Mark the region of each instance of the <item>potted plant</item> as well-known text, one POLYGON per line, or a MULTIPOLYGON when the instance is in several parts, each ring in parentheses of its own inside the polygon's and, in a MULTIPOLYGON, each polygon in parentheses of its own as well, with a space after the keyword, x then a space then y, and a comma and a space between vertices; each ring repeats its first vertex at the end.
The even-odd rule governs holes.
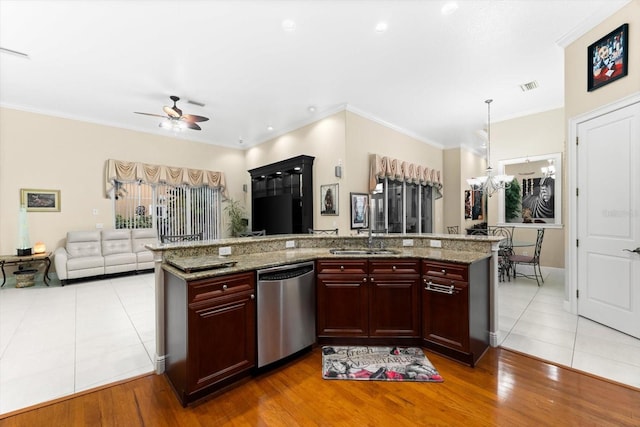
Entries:
POLYGON ((246 230, 246 225, 245 212, 243 207, 238 200, 231 199, 227 199, 227 204, 224 209, 228 215, 230 220, 229 224, 228 229, 231 234, 231 236, 235 237, 246 230))
POLYGON ((521 188, 517 179, 514 179, 511 183, 509 187, 505 191, 505 219, 508 223, 511 220, 518 218, 520 212, 521 202, 521 188))

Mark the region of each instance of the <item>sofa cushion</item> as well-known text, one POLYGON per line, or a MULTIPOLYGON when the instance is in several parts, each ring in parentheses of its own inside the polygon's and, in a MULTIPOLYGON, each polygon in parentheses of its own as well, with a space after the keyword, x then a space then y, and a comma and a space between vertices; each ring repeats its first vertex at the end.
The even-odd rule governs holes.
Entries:
POLYGON ((104 255, 104 263, 105 267, 113 266, 115 265, 134 264, 134 271, 137 257, 136 259, 136 254, 132 253, 116 253, 118 254, 104 255))
POLYGON ((158 240, 157 239, 157 232, 153 229, 133 229, 131 232, 133 252, 138 253, 147 253, 152 254, 149 250, 145 248, 145 245, 150 244, 156 244, 158 240))
POLYGON ((102 254, 106 256, 114 254, 132 254, 131 233, 130 229, 120 229, 116 230, 102 230, 102 254))
POLYGON ((72 271, 88 269, 97 268, 104 268, 104 258, 101 256, 85 256, 81 257, 71 258, 67 260, 67 271, 72 271))
POLYGON ((83 257, 99 257, 102 255, 101 250, 101 245, 100 232, 96 231, 74 231, 67 233, 66 249, 68 253, 69 258, 83 257))

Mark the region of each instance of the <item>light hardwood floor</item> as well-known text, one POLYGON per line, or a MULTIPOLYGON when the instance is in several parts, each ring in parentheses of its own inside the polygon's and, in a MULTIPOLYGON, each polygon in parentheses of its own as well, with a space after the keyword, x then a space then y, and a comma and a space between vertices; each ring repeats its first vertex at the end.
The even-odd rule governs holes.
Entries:
POLYGON ((0 420, 1 427, 34 426, 400 426, 431 425, 502 426, 540 426, 544 425, 597 426, 640 426, 640 390, 623 386, 500 348, 490 349, 475 368, 470 368, 429 352, 425 352, 444 378, 444 383, 400 383, 369 381, 323 380, 321 376, 321 350, 316 348, 294 361, 246 381, 222 394, 207 397, 186 408, 181 406, 164 376, 153 374, 65 399, 0 420))

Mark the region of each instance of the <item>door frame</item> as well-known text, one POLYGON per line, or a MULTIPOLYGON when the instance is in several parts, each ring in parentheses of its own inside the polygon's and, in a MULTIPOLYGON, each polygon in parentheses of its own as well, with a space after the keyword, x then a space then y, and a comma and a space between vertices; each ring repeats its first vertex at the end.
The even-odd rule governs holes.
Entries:
POLYGON ((565 299, 563 303, 565 310, 574 314, 578 314, 577 289, 578 266, 577 261, 578 249, 576 245, 578 224, 577 197, 577 176, 578 172, 577 161, 577 146, 575 142, 578 135, 578 128, 580 124, 620 109, 640 102, 640 91, 633 94, 569 119, 568 127, 569 133, 566 152, 567 160, 566 174, 567 182, 567 195, 572 195, 567 198, 566 222, 567 228, 567 238, 565 252, 565 299))

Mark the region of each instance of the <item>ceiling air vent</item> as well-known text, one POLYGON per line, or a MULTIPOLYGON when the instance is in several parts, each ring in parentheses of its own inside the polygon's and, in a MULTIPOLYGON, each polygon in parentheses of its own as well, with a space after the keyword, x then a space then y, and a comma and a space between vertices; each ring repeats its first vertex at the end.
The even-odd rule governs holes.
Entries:
POLYGON ((521 84, 520 87, 523 92, 529 91, 535 89, 539 87, 537 81, 533 81, 523 84, 521 84))

